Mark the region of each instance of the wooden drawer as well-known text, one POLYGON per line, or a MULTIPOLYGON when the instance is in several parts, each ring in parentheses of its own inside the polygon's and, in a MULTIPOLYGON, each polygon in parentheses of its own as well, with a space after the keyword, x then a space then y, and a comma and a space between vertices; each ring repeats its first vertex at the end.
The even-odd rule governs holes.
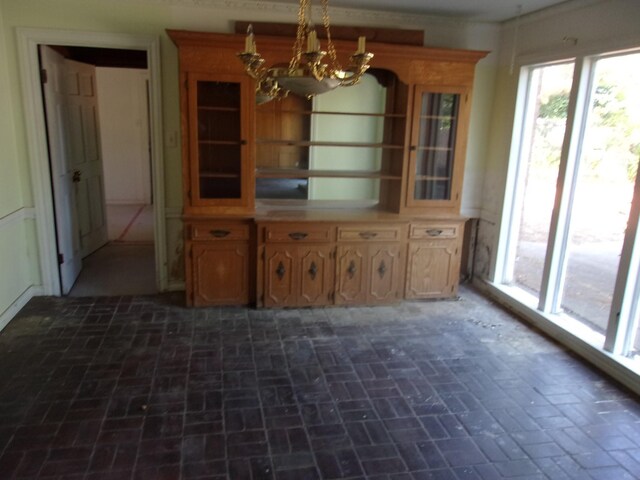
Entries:
POLYGON ((447 224, 415 223, 410 226, 409 238, 414 239, 423 239, 446 238, 455 238, 458 236, 459 224, 447 224))
POLYGON ((330 225, 297 223, 298 224, 270 224, 265 226, 264 234, 265 234, 264 240, 268 243, 280 243, 284 242, 303 243, 323 243, 333 241, 334 233, 334 227, 330 225))
POLYGON ((353 227, 353 226, 344 227, 340 226, 338 228, 338 241, 396 241, 401 239, 401 227, 397 226, 382 226, 377 224, 375 225, 365 225, 353 227))
POLYGON ((190 237, 192 240, 223 241, 249 240, 250 235, 250 225, 237 223, 222 223, 212 222, 210 223, 194 223, 190 225, 190 237))

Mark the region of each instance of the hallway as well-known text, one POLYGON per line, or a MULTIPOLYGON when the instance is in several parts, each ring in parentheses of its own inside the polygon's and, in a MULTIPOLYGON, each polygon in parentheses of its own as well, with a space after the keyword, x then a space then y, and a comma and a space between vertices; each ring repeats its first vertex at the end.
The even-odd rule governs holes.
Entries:
POLYGON ((153 221, 153 205, 107 205, 107 218, 109 243, 83 259, 83 265, 80 275, 69 293, 69 297, 136 295, 147 295, 156 293, 155 260, 153 221))

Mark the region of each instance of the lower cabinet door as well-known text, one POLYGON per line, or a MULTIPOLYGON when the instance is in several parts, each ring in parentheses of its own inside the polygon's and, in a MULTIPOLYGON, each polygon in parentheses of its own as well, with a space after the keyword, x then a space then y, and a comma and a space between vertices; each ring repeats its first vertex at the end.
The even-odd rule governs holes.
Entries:
POLYGON ((247 304, 249 300, 249 247, 247 242, 220 242, 218 243, 193 243, 192 248, 193 302, 194 306, 211 305, 232 305, 247 304))
POLYGON ((370 244, 368 253, 369 275, 367 298, 367 303, 389 303, 399 299, 400 295, 400 287, 401 283, 400 278, 402 266, 400 245, 386 245, 370 244))
POLYGON ((330 246, 296 245, 280 245, 278 246, 267 246, 265 250, 265 266, 264 270, 265 278, 264 305, 269 307, 318 306, 330 304, 330 295, 333 285, 333 272, 330 246))
POLYGON ((417 242, 410 242, 409 247, 409 256, 407 266, 407 280, 405 296, 408 299, 431 298, 439 298, 452 296, 456 293, 458 281, 460 264, 458 241, 454 240, 440 240, 417 242))
POLYGON ((298 306, 312 306, 327 305, 331 303, 330 295, 333 289, 334 277, 333 272, 334 270, 331 255, 332 248, 329 246, 297 246, 297 255, 298 263, 297 268, 299 281, 298 306))
POLYGON ((367 253, 368 249, 368 245, 344 245, 337 248, 336 262, 337 264, 336 268, 337 276, 336 281, 335 304, 365 304, 367 299, 367 282, 368 274, 367 270, 368 264, 367 253))
POLYGON ((264 288, 264 305, 274 307, 295 306, 297 302, 296 283, 297 282, 295 268, 295 247, 291 248, 283 247, 271 247, 267 246, 265 250, 265 258, 264 273, 265 277, 264 288))

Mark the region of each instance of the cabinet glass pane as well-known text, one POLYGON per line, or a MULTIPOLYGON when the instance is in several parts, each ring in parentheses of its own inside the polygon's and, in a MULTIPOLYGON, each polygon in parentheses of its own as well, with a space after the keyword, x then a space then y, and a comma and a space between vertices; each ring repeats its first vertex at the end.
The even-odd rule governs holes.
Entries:
POLYGON ((449 200, 451 196, 454 157, 460 94, 424 93, 422 96, 419 133, 416 149, 416 164, 414 195, 415 200, 449 200))
POLYGON ((226 141, 239 142, 241 134, 240 125, 240 116, 239 111, 226 111, 210 110, 201 108, 198 112, 198 120, 199 138, 201 142, 212 141, 226 141))
POLYGON ((197 81, 197 100, 198 104, 197 119, 200 198, 207 199, 241 198, 242 194, 241 187, 241 157, 242 133, 240 113, 240 84, 227 82, 197 81))
POLYGON ((198 81, 198 106, 204 107, 208 106, 221 108, 225 107, 239 109, 240 107, 240 84, 227 82, 198 81))

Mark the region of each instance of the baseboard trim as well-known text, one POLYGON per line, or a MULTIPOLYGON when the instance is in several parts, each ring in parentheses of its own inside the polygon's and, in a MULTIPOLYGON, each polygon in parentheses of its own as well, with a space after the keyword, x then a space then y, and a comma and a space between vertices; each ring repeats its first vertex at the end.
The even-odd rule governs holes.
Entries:
POLYGON ((3 312, 0 315, 0 332, 4 329, 15 316, 26 304, 32 297, 43 295, 43 288, 39 286, 30 286, 3 312))

